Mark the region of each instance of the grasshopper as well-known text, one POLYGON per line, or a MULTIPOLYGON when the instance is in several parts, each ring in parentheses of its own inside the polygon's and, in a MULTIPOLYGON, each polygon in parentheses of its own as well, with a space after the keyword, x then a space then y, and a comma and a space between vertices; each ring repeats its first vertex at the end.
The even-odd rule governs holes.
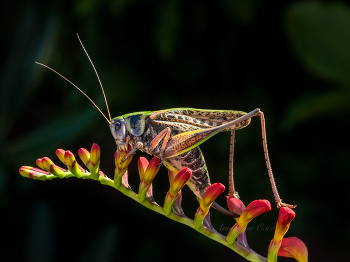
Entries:
MULTIPOLYGON (((248 113, 242 111, 222 110, 208 110, 189 108, 175 108, 166 110, 137 112, 111 118, 106 97, 98 73, 78 35, 79 41, 91 64, 95 72, 101 87, 104 97, 109 117, 109 120, 92 100, 79 88, 69 80, 51 68, 43 64, 35 62, 51 70, 69 82, 91 101, 93 105, 97 108, 109 124, 110 130, 117 146, 117 150, 122 151, 128 151, 129 145, 131 149, 122 160, 123 161, 130 157, 139 150, 160 158, 160 165, 164 164, 167 169, 176 174, 182 169, 186 167, 192 170, 192 176, 187 184, 199 200, 202 198, 207 188, 211 185, 208 171, 201 151, 199 145, 216 134, 223 131, 231 131, 231 153, 233 156, 233 144, 232 135, 234 135, 234 131, 246 127, 251 122, 251 118, 255 116, 260 116, 262 129, 262 134, 264 153, 268 172, 274 196, 278 208, 283 206, 296 207, 283 203, 279 195, 275 184, 267 149, 264 113, 260 109, 256 109, 248 113)), ((214 202, 213 207, 219 211, 231 217, 239 217, 239 215, 229 211, 214 202)), ((233 195, 232 191, 232 177, 230 180, 230 194, 233 195)))

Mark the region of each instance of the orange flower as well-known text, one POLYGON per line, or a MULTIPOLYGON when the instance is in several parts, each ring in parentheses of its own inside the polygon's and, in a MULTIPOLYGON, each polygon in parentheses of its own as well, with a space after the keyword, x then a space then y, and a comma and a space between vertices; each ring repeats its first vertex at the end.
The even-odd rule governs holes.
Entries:
POLYGON ((90 159, 90 155, 89 151, 84 148, 81 148, 78 150, 78 154, 80 158, 86 167, 89 168, 88 166, 89 164, 90 159))
POLYGON ((50 171, 50 167, 53 162, 47 157, 42 157, 44 158, 40 158, 36 160, 36 163, 38 167, 44 170, 49 171, 50 171))
POLYGON ((289 257, 291 257, 295 259, 300 262, 307 262, 308 260, 308 251, 306 246, 303 241, 296 237, 291 237, 287 238, 282 238, 282 243, 278 252, 278 256, 289 257))
MULTIPOLYGON (((182 171, 181 169, 175 177, 174 174, 169 171, 168 173, 170 182, 170 188, 165 198, 164 204, 163 208, 165 215, 169 215, 171 212, 174 203, 177 198, 180 197, 180 202, 181 204, 181 190, 191 177, 192 176, 192 172, 191 170, 187 168, 183 168, 182 171)), ((177 205, 174 209, 178 212, 179 211, 179 207, 177 205)), ((176 205, 179 204, 179 203, 176 203, 176 205)))
POLYGON ((250 221, 254 218, 266 212, 271 210, 271 206, 269 201, 265 200, 255 200, 249 204, 245 210, 244 210, 239 218, 236 218, 237 224, 239 224, 240 227, 245 228, 250 221))
POLYGON ((28 166, 22 166, 19 170, 19 172, 22 176, 27 178, 39 180, 43 180, 43 181, 47 180, 49 173, 44 171, 40 169, 35 168, 28 166))
POLYGON ((76 163, 75 157, 74 157, 73 153, 69 151, 65 151, 65 161, 68 167, 71 168, 72 168, 73 164, 76 163))
POLYGON ((192 171, 188 168, 184 168, 178 172, 170 186, 169 192, 172 197, 175 197, 181 190, 187 182, 188 182, 192 175, 192 171))
POLYGON ((72 174, 79 178, 84 174, 82 173, 86 171, 81 167, 78 164, 73 153, 69 151, 65 151, 65 163, 69 170, 72 174))
MULTIPOLYGON (((227 205, 230 211, 238 214, 241 215, 246 208, 246 207, 244 204, 238 197, 234 196, 227 196, 227 205)), ((238 243, 247 248, 249 248, 249 246, 247 242, 246 233, 245 229, 244 231, 240 232, 236 238, 238 243)))
MULTIPOLYGON (((269 201, 265 200, 256 200, 252 202, 247 206, 247 207, 241 214, 239 218, 234 218, 236 219, 236 223, 231 229, 227 236, 226 240, 230 245, 234 243, 239 234, 245 232, 247 226, 250 221, 254 218, 266 212, 271 210, 271 206, 269 201)), ((242 206, 238 207, 237 209, 241 209, 243 207, 242 206)), ((232 203, 231 201, 230 206, 232 203)))
POLYGON ((158 167, 159 163, 160 163, 160 159, 156 157, 153 157, 149 163, 147 166, 147 163, 148 161, 144 159, 139 159, 138 165, 141 181, 139 187, 138 198, 141 203, 146 199, 146 195, 149 199, 153 198, 152 194, 152 190, 149 190, 150 187, 153 180, 158 172, 160 167, 158 167), (146 164, 147 168, 145 170, 146 164), (148 192, 148 197, 147 195, 148 192))
POLYGON ((65 164, 65 150, 61 149, 57 149, 56 151, 56 155, 60 160, 61 162, 65 164))
POLYGON ((198 229, 202 226, 203 222, 203 221, 207 215, 212 204, 219 195, 223 193, 225 189, 224 185, 223 185, 219 183, 214 183, 206 189, 206 193, 205 191, 203 198, 200 201, 200 206, 197 210, 196 215, 195 213, 194 224, 195 228, 198 229))
POLYGON ((93 166, 94 165, 95 166, 98 162, 99 164, 100 158, 100 152, 101 154, 100 147, 97 145, 99 144, 94 143, 91 148, 90 156, 90 160, 93 166))
POLYGON ((155 177, 158 172, 160 167, 158 167, 159 163, 160 163, 160 159, 156 157, 153 157, 148 165, 143 177, 144 182, 147 184, 151 183, 155 177))
POLYGON ((223 193, 225 189, 224 185, 223 185, 219 183, 215 183, 210 186, 207 189, 201 201, 200 202, 200 207, 203 213, 208 211, 210 207, 217 197, 223 193))
POLYGON ((149 161, 144 157, 140 157, 138 160, 138 169, 141 181, 143 179, 145 172, 146 171, 149 164, 149 161))
POLYGON ((282 240, 284 236, 288 230, 291 222, 295 217, 295 212, 291 209, 287 207, 281 207, 279 211, 279 216, 277 221, 276 226, 274 237, 272 240, 268 249, 268 261, 271 262, 276 262, 280 247, 282 243, 282 240))
POLYGON ((276 224, 276 228, 273 240, 276 242, 280 242, 288 230, 291 222, 295 217, 295 212, 291 209, 287 207, 281 207, 279 211, 279 215, 278 220, 276 224))

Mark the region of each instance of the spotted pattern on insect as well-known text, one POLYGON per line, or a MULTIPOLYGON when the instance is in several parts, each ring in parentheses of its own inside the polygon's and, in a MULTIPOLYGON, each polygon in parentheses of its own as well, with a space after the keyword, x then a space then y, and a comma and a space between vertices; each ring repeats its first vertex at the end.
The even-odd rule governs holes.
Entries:
MULTIPOLYGON (((182 123, 198 127, 204 129, 219 126, 223 124, 227 123, 240 117, 245 115, 247 113, 240 111, 228 111, 220 110, 216 111, 212 110, 189 110, 169 109, 171 110, 158 111, 150 113, 150 119, 157 121, 167 121, 167 123, 171 122, 182 123)), ((246 126, 250 123, 250 119, 247 119, 224 131, 240 129, 246 126)), ((174 124, 171 125, 174 126, 174 124)))
POLYGON ((186 122, 177 122, 163 121, 159 121, 155 120, 153 121, 161 126, 168 127, 170 126, 175 128, 182 132, 197 130, 203 129, 202 127, 198 126, 191 125, 186 122))

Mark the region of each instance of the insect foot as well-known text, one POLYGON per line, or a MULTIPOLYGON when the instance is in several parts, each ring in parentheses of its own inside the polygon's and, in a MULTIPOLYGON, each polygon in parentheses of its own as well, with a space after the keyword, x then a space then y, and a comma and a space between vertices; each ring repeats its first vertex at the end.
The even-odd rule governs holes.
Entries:
MULTIPOLYGON (((134 155, 137 151, 143 147, 143 144, 141 142, 137 142, 135 148, 134 148, 130 150, 129 151, 129 147, 131 146, 127 145, 124 147, 128 146, 128 150, 126 155, 122 158, 121 162, 127 161, 126 160, 134 155)), ((120 151, 125 151, 120 149, 119 151, 122 152, 120 151)))
POLYGON ((280 200, 277 204, 278 209, 279 208, 283 207, 287 207, 292 209, 298 206, 296 205, 292 205, 283 203, 281 198, 280 200))
MULTIPOLYGON (((43 181, 58 178, 67 178, 71 177, 96 180, 103 184, 114 188, 143 206, 168 218, 194 229, 203 235, 229 248, 249 261, 258 262, 276 262, 278 256, 292 257, 301 262, 307 262, 308 254, 305 244, 299 239, 295 237, 283 238, 296 214, 288 207, 279 208, 279 215, 274 235, 268 250, 268 259, 255 252, 248 246, 246 232, 249 224, 252 219, 271 209, 270 203, 266 200, 255 200, 246 207, 241 200, 231 195, 227 197, 227 205, 229 210, 240 215, 235 221, 236 223, 224 229, 220 226, 220 230, 226 233, 221 235, 213 226, 210 220, 210 209, 218 197, 224 192, 225 188, 222 184, 218 183, 213 184, 207 188, 197 210, 194 219, 187 217, 181 207, 182 197, 181 191, 185 184, 189 182, 192 176, 192 171, 188 168, 183 168, 176 174, 168 171, 169 181, 169 189, 165 197, 163 207, 155 202, 153 195, 153 189, 152 184, 159 170, 158 165, 162 160, 154 156, 149 162, 145 157, 138 158, 138 168, 140 181, 138 194, 133 191, 128 181, 128 169, 132 156, 123 161, 121 160, 132 151, 131 146, 122 151, 118 150, 115 154, 115 163, 114 180, 108 177, 99 169, 101 152, 98 144, 93 144, 90 151, 82 148, 77 152, 86 168, 81 167, 72 152, 61 149, 56 150, 56 154, 66 168, 59 167, 50 159, 46 157, 40 158, 36 161, 38 168, 23 165, 18 171, 24 177, 43 181)), ((258 226, 257 231, 262 230, 258 226)), ((250 226, 249 230, 254 229, 250 226)))

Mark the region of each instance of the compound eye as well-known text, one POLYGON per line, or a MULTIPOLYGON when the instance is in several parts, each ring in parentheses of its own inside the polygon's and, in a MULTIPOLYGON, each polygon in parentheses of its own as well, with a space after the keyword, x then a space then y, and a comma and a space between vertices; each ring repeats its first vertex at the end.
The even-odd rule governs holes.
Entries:
POLYGON ((116 130, 120 129, 121 125, 121 123, 120 122, 116 122, 115 125, 115 130, 116 130))

